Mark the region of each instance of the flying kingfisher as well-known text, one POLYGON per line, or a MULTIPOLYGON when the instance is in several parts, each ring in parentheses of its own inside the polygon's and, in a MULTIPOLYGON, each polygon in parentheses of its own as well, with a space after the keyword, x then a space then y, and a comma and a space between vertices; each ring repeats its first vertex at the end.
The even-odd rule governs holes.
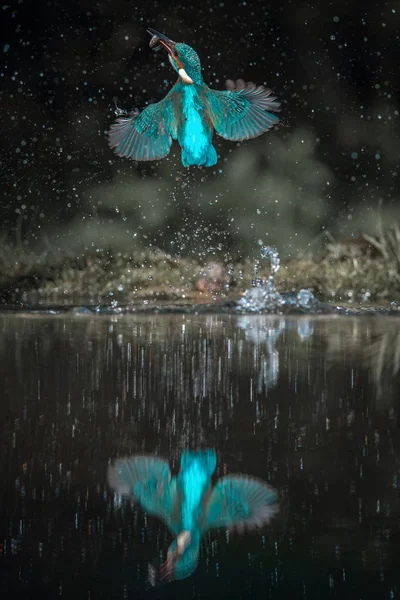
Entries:
POLYGON ((212 142, 213 132, 227 140, 240 141, 258 137, 276 124, 280 119, 270 111, 279 111, 280 104, 269 89, 240 79, 236 81, 226 80, 227 91, 213 90, 204 83, 199 56, 189 45, 172 41, 166 36, 152 29, 147 29, 151 36, 150 47, 157 49, 163 46, 167 50, 170 63, 179 76, 177 82, 164 99, 157 103, 150 104, 140 113, 136 110, 125 116, 120 116, 109 130, 109 144, 119 156, 130 158, 137 161, 151 161, 161 159, 169 154, 173 138, 178 141, 182 150, 181 157, 182 163, 186 168, 193 165, 210 167, 217 163, 217 154, 212 142))
POLYGON ((108 469, 108 483, 118 494, 133 497, 146 512, 163 520, 176 538, 169 547, 166 560, 158 571, 153 565, 149 566, 149 582, 154 585, 188 577, 196 570, 199 559, 201 537, 209 530, 221 527, 241 532, 263 526, 278 512, 277 493, 263 481, 246 475, 238 474, 224 476, 211 486, 211 477, 216 467, 216 454, 212 449, 201 451, 184 451, 181 456, 180 471, 176 477, 172 477, 168 462, 150 455, 137 455, 117 460, 108 469))

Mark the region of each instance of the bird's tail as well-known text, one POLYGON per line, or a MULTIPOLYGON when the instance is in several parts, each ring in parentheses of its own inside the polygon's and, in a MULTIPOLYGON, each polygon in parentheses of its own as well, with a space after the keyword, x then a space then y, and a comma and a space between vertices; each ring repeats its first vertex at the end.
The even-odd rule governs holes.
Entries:
POLYGON ((181 157, 182 163, 184 167, 195 166, 203 166, 210 167, 216 164, 218 159, 216 151, 213 145, 210 143, 201 155, 195 155, 189 150, 185 148, 182 148, 182 153, 181 157))

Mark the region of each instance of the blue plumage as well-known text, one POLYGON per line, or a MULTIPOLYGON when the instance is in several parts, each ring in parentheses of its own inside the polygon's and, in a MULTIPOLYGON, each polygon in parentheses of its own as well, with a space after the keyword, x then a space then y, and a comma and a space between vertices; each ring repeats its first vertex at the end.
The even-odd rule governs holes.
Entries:
POLYGON ((180 470, 177 476, 172 478, 168 462, 151 456, 139 455, 117 460, 114 465, 109 467, 108 480, 111 487, 119 494, 133 497, 149 513, 162 519, 176 538, 169 548, 167 559, 158 572, 154 567, 149 567, 149 578, 152 584, 175 579, 183 579, 191 575, 198 565, 201 538, 210 529, 220 527, 241 531, 263 526, 275 515, 278 509, 276 492, 262 480, 239 474, 222 477, 212 488, 211 479, 216 467, 216 456, 214 450, 208 449, 202 452, 183 451, 181 458, 180 470))
POLYGON ((214 166, 217 162, 217 154, 212 142, 213 132, 227 140, 240 141, 259 136, 278 123, 278 117, 269 111, 279 111, 280 104, 267 88, 239 80, 226 82, 227 91, 212 90, 203 82, 200 60, 196 52, 188 45, 174 42, 162 34, 149 29, 153 36, 150 45, 160 44, 167 49, 170 63, 179 75, 178 81, 162 101, 148 106, 140 113, 134 112, 127 116, 121 117, 109 128, 109 146, 113 148, 117 155, 139 161, 149 161, 161 159, 169 154, 173 140, 178 140, 182 150, 181 158, 183 166, 214 166))

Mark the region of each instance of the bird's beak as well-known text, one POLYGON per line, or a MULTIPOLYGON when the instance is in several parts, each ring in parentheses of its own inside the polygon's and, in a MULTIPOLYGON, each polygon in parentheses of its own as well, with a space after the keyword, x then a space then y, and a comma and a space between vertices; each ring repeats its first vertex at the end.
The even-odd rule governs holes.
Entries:
POLYGON ((159 581, 162 582, 172 581, 174 578, 174 573, 176 565, 179 559, 184 553, 187 547, 191 541, 191 536, 190 531, 185 530, 179 534, 177 538, 177 543, 176 547, 174 551, 170 550, 168 552, 167 559, 160 568, 159 573, 159 581))
POLYGON ((170 62, 174 65, 174 63, 178 65, 178 72, 183 81, 188 84, 193 84, 193 81, 186 72, 184 68, 182 63, 177 60, 176 56, 174 56, 174 50, 176 43, 163 34, 158 32, 154 29, 148 28, 147 31, 152 37, 150 41, 150 47, 156 50, 160 49, 160 44, 166 48, 169 53, 169 58, 170 62))
POLYGON ((172 55, 174 47, 175 47, 176 43, 163 34, 158 32, 154 29, 148 28, 147 31, 152 37, 150 41, 150 48, 154 48, 162 44, 166 48, 168 52, 172 55))

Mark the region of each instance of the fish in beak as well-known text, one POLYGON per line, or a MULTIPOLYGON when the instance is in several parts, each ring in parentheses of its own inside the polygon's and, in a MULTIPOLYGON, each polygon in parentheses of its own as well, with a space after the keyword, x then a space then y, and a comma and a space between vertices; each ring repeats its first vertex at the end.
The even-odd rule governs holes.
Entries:
POLYGON ((157 51, 163 46, 168 51, 169 59, 172 65, 177 65, 179 75, 185 83, 189 84, 193 84, 193 81, 188 75, 177 55, 175 48, 177 43, 173 41, 163 34, 151 28, 148 28, 147 31, 152 37, 149 44, 150 47, 157 51))
POLYGON ((161 584, 173 581, 175 565, 184 552, 191 541, 191 536, 190 531, 183 531, 178 535, 176 546, 174 550, 169 549, 166 560, 158 570, 153 565, 149 565, 149 573, 148 578, 151 588, 161 584))

